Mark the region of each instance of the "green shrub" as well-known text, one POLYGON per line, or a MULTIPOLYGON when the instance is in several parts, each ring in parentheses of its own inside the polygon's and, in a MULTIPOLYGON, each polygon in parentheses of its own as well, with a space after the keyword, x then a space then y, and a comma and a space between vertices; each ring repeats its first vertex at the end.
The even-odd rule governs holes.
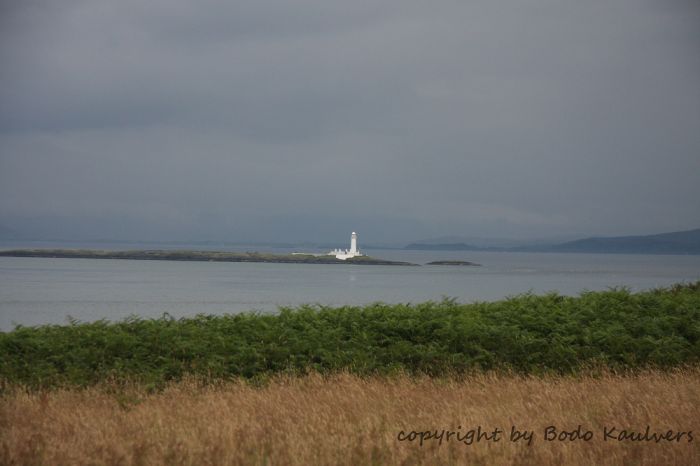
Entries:
POLYGON ((239 377, 258 378, 281 372, 296 373, 348 370, 360 374, 390 373, 396 370, 433 375, 479 370, 506 369, 524 373, 571 373, 592 365, 603 365, 613 369, 668 368, 698 363, 700 356, 700 287, 698 283, 633 294, 623 288, 601 292, 585 292, 577 297, 565 297, 554 293, 541 296, 527 294, 492 303, 460 304, 450 299, 413 305, 377 303, 365 306, 281 308, 278 314, 201 315, 176 320, 167 314, 155 321, 133 317, 115 324, 104 321, 18 328, 0 334, 0 381, 38 387, 91 384, 116 378, 135 379, 155 386, 190 374, 213 380, 239 377))

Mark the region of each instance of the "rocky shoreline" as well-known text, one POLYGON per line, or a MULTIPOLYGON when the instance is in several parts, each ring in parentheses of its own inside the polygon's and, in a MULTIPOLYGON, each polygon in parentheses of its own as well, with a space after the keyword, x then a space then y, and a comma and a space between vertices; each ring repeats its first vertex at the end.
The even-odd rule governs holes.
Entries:
POLYGON ((458 266, 481 266, 481 264, 471 262, 467 261, 447 260, 441 260, 439 261, 435 261, 427 263, 426 265, 437 265, 458 266))

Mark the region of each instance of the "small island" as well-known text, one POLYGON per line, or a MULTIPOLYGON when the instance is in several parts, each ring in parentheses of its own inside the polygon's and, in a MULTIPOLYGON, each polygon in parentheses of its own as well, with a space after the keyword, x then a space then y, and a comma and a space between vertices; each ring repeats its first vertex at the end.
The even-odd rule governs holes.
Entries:
POLYGON ((467 261, 449 260, 441 260, 439 261, 435 261, 427 263, 426 265, 437 265, 458 266, 481 266, 481 264, 471 262, 467 261))
POLYGON ((334 256, 326 255, 300 254, 277 254, 254 252, 229 252, 207 251, 169 250, 130 250, 122 251, 79 249, 21 249, 0 251, 0 257, 68 258, 83 259, 113 259, 146 260, 193 261, 228 262, 256 262, 310 264, 348 264, 371 265, 414 266, 418 264, 378 259, 363 255, 340 260, 334 256))

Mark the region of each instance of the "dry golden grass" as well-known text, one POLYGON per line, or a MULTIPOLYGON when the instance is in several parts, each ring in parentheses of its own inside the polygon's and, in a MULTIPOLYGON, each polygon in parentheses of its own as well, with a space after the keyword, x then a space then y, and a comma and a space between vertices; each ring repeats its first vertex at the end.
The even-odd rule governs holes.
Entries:
POLYGON ((36 393, 13 389, 0 398, 0 463, 4 465, 224 465, 404 464, 506 464, 551 465, 569 464, 692 465, 700 460, 699 442, 685 435, 680 442, 603 441, 603 426, 642 430, 649 424, 652 431, 694 431, 700 437, 700 368, 674 372, 649 372, 627 376, 606 374, 595 377, 562 377, 542 378, 487 374, 455 379, 408 378, 360 378, 345 374, 328 377, 278 378, 260 389, 241 382, 204 386, 194 381, 176 382, 162 392, 149 395, 143 388, 107 386, 36 393), (476 442, 470 445, 457 441, 455 435, 441 444, 436 440, 398 442, 397 433, 441 429, 466 431, 480 425, 484 430, 505 429, 501 442, 476 442), (592 441, 544 441, 543 434, 547 425, 573 430, 580 424, 594 433, 592 441), (511 425, 536 432, 531 444, 509 441, 511 425))

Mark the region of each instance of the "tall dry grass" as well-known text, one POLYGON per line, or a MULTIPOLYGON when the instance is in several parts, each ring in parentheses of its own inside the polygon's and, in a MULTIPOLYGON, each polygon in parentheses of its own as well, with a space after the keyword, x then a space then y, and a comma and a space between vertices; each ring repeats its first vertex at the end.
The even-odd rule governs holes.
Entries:
POLYGON ((699 464, 699 439, 661 442, 603 441, 604 426, 644 431, 648 424, 652 431, 691 431, 700 438, 700 368, 671 372, 649 372, 626 376, 607 374, 593 376, 540 378, 487 374, 454 379, 408 378, 361 378, 345 374, 326 377, 315 375, 300 378, 280 377, 259 388, 243 383, 204 385, 192 380, 172 384, 162 392, 150 394, 142 387, 107 385, 82 390, 70 389, 36 393, 10 388, 0 399, 0 462, 4 465, 306 465, 323 464, 362 465, 469 464, 582 465, 625 464, 634 465, 699 464), (440 443, 436 440, 397 441, 399 431, 458 430, 463 434, 480 425, 484 430, 505 429, 501 442, 483 441, 467 445, 453 437, 440 443), (544 441, 543 432, 548 425, 570 430, 580 425, 594 433, 591 441, 544 441), (509 441, 511 425, 536 432, 531 444, 509 441))

